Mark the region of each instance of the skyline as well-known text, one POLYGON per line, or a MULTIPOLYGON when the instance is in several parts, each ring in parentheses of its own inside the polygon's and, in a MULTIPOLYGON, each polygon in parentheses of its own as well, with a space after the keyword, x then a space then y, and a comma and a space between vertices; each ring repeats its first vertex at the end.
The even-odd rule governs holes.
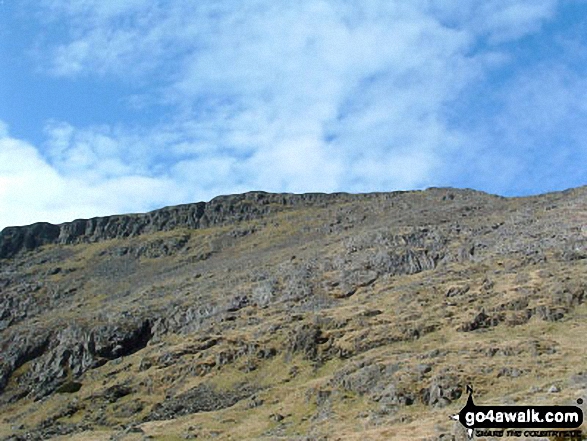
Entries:
POLYGON ((190 2, 86 0, 51 0, 15 2, 5 0, 0 6, 0 228, 43 221, 59 223, 81 218, 154 210, 164 206, 208 200, 218 195, 254 191, 281 192, 363 192, 423 189, 429 187, 464 187, 507 196, 522 196, 587 185, 587 1, 540 0, 530 1, 494 0, 461 4, 455 1, 302 1, 295 3, 261 0, 242 3, 231 0, 190 2))

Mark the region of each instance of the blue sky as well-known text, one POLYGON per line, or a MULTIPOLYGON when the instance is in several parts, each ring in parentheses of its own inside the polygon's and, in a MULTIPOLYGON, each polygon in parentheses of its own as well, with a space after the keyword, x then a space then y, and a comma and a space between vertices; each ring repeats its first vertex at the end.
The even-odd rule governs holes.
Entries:
POLYGON ((46 221, 57 223, 83 217, 144 211, 167 205, 206 200, 218 195, 256 190, 277 192, 388 191, 443 186, 467 187, 504 195, 527 195, 587 185, 587 2, 583 0, 492 0, 461 2, 454 0, 297 0, 209 0, 168 2, 151 0, 0 0, 0 227, 46 221))

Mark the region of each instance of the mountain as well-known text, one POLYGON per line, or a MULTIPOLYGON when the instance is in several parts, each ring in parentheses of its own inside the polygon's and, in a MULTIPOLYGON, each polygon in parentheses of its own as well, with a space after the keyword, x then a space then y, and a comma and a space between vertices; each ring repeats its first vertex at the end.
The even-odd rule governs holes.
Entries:
POLYGON ((362 194, 273 194, 258 192, 219 197, 211 201, 165 208, 148 213, 111 216, 55 225, 44 223, 4 229, 0 234, 0 439, 153 440, 209 439, 224 440, 324 440, 463 439, 462 427, 448 419, 466 404, 465 387, 472 384, 477 403, 574 404, 587 392, 587 306, 587 186, 562 192, 522 198, 505 198, 471 190, 434 188, 423 191, 362 194))

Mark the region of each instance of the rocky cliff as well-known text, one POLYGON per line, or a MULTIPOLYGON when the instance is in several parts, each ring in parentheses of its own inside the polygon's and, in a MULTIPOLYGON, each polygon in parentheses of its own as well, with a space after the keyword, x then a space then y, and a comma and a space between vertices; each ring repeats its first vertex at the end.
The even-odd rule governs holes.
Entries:
POLYGON ((11 257, 24 250, 30 251, 47 244, 64 244, 91 243, 111 239, 132 237, 180 228, 199 229, 256 219, 273 212, 277 212, 287 208, 293 208, 307 206, 323 206, 331 201, 341 202, 376 197, 386 197, 382 194, 360 195, 315 193, 311 194, 271 194, 263 192, 250 192, 242 195, 219 196, 208 203, 204 202, 168 207, 143 214, 120 215, 77 220, 58 225, 41 222, 29 226, 5 228, 0 234, 0 258, 11 257))
POLYGON ((132 439, 183 439, 187 437, 226 439, 329 439, 332 433, 346 440, 368 433, 371 439, 409 438, 451 439, 459 436, 439 409, 458 412, 464 384, 474 383, 480 400, 526 400, 567 402, 586 392, 585 353, 576 335, 584 331, 587 248, 587 187, 527 198, 503 198, 471 190, 431 189, 425 191, 363 194, 271 194, 259 192, 219 197, 211 201, 166 208, 143 214, 113 216, 53 225, 45 223, 3 229, 0 242, 0 436, 9 439, 46 439, 60 435, 132 439))

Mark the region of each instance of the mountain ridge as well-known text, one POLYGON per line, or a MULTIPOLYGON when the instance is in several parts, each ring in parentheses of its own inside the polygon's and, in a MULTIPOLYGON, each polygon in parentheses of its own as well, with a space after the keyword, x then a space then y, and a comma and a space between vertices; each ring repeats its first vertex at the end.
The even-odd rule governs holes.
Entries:
MULTIPOLYGON (((12 257, 21 250, 33 250, 46 244, 71 244, 83 242, 92 242, 125 237, 130 237, 183 227, 194 229, 205 228, 232 222, 237 222, 254 219, 276 210, 303 205, 312 205, 319 206, 332 200, 345 201, 356 201, 374 198, 391 198, 411 192, 407 191, 361 193, 355 194, 342 192, 330 193, 271 193, 260 191, 253 191, 239 194, 217 196, 208 202, 199 202, 169 206, 143 213, 122 214, 79 219, 58 224, 43 222, 22 226, 9 226, 0 231, 0 258, 12 257)), ((423 191, 438 190, 442 189, 434 187, 423 191)), ((459 192, 469 192, 475 190, 463 189, 459 192)), ((458 189, 444 188, 449 191, 458 189)))
POLYGON ((347 194, 277 195, 254 193, 222 197, 207 206, 192 204, 141 214, 66 223, 45 245, 31 229, 32 247, 5 240, 14 251, 0 261, 0 440, 78 439, 173 440, 199 438, 268 440, 395 439, 460 440, 457 428, 449 425, 447 416, 460 410, 464 385, 473 383, 479 402, 523 401, 565 403, 587 394, 587 356, 577 336, 587 332, 587 187, 523 198, 505 198, 471 190, 436 188, 420 191, 351 195, 347 194))

